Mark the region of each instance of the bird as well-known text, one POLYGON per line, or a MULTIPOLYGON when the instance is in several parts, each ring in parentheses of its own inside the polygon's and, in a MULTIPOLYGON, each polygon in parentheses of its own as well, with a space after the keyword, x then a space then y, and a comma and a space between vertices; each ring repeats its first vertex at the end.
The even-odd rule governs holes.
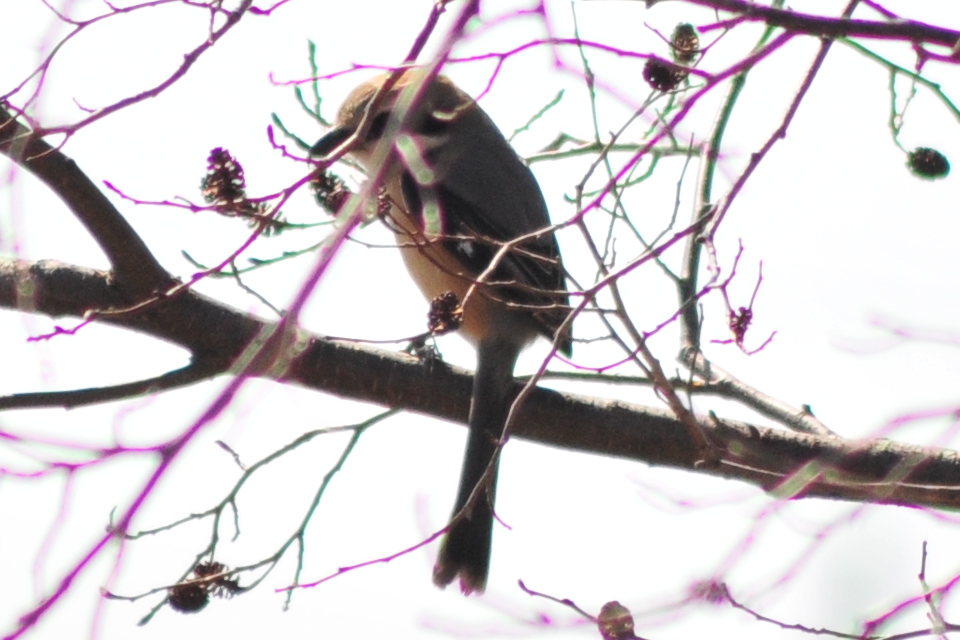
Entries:
POLYGON ((445 534, 433 572, 433 582, 442 589, 458 578, 464 595, 485 591, 489 568, 500 443, 514 398, 513 371, 520 352, 540 335, 552 341, 557 351, 569 356, 572 350, 569 297, 558 245, 543 195, 534 175, 476 101, 444 75, 429 76, 424 70, 406 69, 385 92, 380 90, 394 74, 385 73, 357 86, 342 104, 333 126, 311 149, 312 156, 326 156, 337 149, 369 123, 347 153, 370 174, 376 169, 389 211, 381 216, 394 233, 407 270, 428 301, 452 292, 462 304, 461 334, 478 350, 468 421, 468 437, 452 519, 445 534), (378 146, 386 137, 392 141, 387 154, 378 146), (383 157, 387 166, 373 167, 383 157))

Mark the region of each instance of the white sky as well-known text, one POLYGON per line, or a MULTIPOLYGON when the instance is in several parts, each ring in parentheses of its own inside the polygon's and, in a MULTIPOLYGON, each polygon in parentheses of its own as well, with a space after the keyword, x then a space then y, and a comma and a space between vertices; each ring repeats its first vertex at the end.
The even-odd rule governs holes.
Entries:
MULTIPOLYGON (((146 627, 133 626, 160 597, 104 604, 95 633, 91 629, 100 587, 107 583, 117 550, 105 554, 28 637, 168 638, 212 633, 249 637, 597 637, 573 612, 518 591, 517 580, 593 611, 615 598, 633 610, 643 637, 789 637, 738 612, 704 606, 670 612, 663 607, 682 598, 691 582, 720 574, 740 600, 784 621, 855 632, 862 621, 917 593, 921 541, 929 540, 928 579, 935 584, 956 574, 957 525, 920 512, 812 501, 780 506, 743 484, 515 442, 504 450, 497 512, 513 529, 497 529, 488 595, 471 599, 432 587, 433 547, 296 594, 287 613, 274 590, 293 580, 292 553, 256 591, 230 601, 215 600, 199 617, 163 611, 146 627), (814 536, 835 523, 819 547, 814 536)), ((887 71, 837 43, 789 131, 737 199, 718 239, 722 263, 729 269, 739 239, 746 248, 733 303, 747 303, 760 259, 765 273, 748 345, 778 332, 764 352, 748 358, 731 346, 710 346, 708 354, 738 377, 795 406, 810 404, 819 418, 846 438, 869 437, 903 414, 956 407, 960 377, 957 176, 925 183, 910 176, 888 130, 889 100, 887 71), (894 326, 953 333, 954 346, 893 337, 873 324, 878 319, 894 326)), ((273 151, 265 134, 272 112, 311 142, 322 130, 301 113, 289 88, 270 82, 308 77, 307 39, 316 41, 321 74, 359 64, 392 65, 402 60, 426 16, 430 2, 311 2, 298 0, 265 17, 249 16, 169 91, 81 130, 63 149, 96 181, 106 180, 139 200, 200 199, 198 187, 210 148, 225 146, 243 163, 251 195, 273 192, 300 177, 305 169, 273 151)), ((465 431, 422 416, 402 415, 368 432, 332 486, 309 528, 303 582, 412 545, 444 525, 453 497, 465 431)), ((66 492, 63 475, 28 481, 0 477, 0 630, 7 632, 102 532, 111 511, 137 493, 151 459, 130 457, 80 473, 66 492)), ((377 413, 373 408, 290 387, 252 380, 234 404, 195 441, 155 492, 133 528, 153 528, 214 505, 238 478, 238 469, 214 441, 225 440, 249 465, 310 429, 356 422, 377 413)), ((57 55, 35 113, 46 125, 65 123, 164 79, 204 36, 201 12, 162 6, 107 21, 78 35, 57 55)), ((0 394, 119 383, 183 366, 186 354, 148 338, 94 325, 69 338, 27 343, 25 338, 51 330, 52 320, 0 311, 5 367, 0 368, 0 394)), ((371 339, 399 338, 421 331, 425 305, 392 252, 351 245, 339 257, 301 319, 308 331, 371 339)), ((150 444, 191 424, 226 383, 218 380, 151 398, 73 411, 17 411, 0 415, 0 430, 25 436, 131 446, 150 444)), ((302 516, 306 503, 347 440, 327 435, 255 477, 240 498, 242 536, 232 545, 229 523, 218 559, 234 567, 270 554, 302 516)), ((563 103, 515 143, 521 155, 536 152, 561 132, 589 137, 588 105, 574 49, 563 52, 571 71, 559 71, 544 48, 510 59, 481 106, 509 133, 565 87, 563 103)), ((5 182, 0 198, 0 254, 106 268, 103 255, 65 208, 33 179, 3 163, 5 182)), ((732 124, 720 171, 732 180, 776 126, 817 45, 798 41, 754 70, 732 124)), ((208 264, 223 259, 249 232, 239 223, 169 208, 131 205, 108 193, 166 267, 182 277, 194 272, 181 250, 208 264)), ((668 35, 679 21, 707 24, 710 14, 675 3, 579 2, 575 6, 583 38, 642 52, 668 53, 644 23, 668 35)), ((112 590, 132 594, 173 582, 210 538, 206 522, 128 544, 112 590)), ((63 35, 39 0, 17 0, 0 25, 0 93, 22 79, 63 35)), ((602 131, 613 130, 648 93, 638 61, 590 54, 600 83, 602 131)), ((927 91, 920 89, 900 137, 905 147, 935 146, 957 164, 960 154, 957 120, 927 91)), ((670 215, 683 162, 669 161, 631 197, 631 207, 653 229, 670 215)), ((651 327, 671 313, 676 304, 654 269, 628 280, 627 295, 639 326, 651 327)), ((457 49, 458 56, 505 50, 546 33, 540 21, 527 17, 499 23, 457 49)), ((574 213, 563 199, 583 173, 584 161, 534 166, 556 221, 574 213)), ((313 257, 251 275, 246 282, 282 307, 292 299, 313 257)), ((929 420, 887 434, 897 440, 956 447, 947 420, 929 420)), ((960 29, 960 15, 933 1, 884 5, 904 15, 960 29)), ((260 240, 249 255, 264 258, 320 240, 324 230, 260 240)), ((705 70, 721 70, 755 41, 735 31, 705 60, 705 70)), ((199 290, 269 318, 267 309, 229 283, 204 282, 199 290)), ((719 93, 705 99, 677 133, 700 140, 714 116, 719 93)), ((447 70, 470 93, 482 91, 493 65, 483 62, 447 70)), ((323 84, 327 117, 362 76, 357 74, 323 84)), ((304 191, 285 208, 290 220, 311 221, 324 217, 304 191)), ((641 402, 656 402, 642 389, 556 385, 641 402)), ((956 67, 932 65, 926 71, 956 101, 960 95, 956 67)), ((472 367, 471 351, 454 335, 440 341, 446 360, 472 367)), ((572 35, 569 2, 546 3, 556 34, 572 35)), ((560 237, 568 267, 590 275, 574 233, 560 237)), ((668 329, 652 343, 665 368, 674 369, 675 333, 668 329)), ((707 335, 726 338, 719 298, 708 305, 707 335)), ((32 469, 21 449, 0 445, 0 466, 32 469)), ((609 349, 578 347, 577 362, 600 365, 613 358, 609 349)), ((723 416, 762 420, 728 403, 698 401, 697 410, 715 407, 723 416)), ((680 220, 689 219, 696 162, 683 183, 680 220)), ((835 13, 841 2, 792 3, 793 9, 835 13)), ((871 45, 910 67, 909 47, 871 45)), ((359 234, 365 241, 387 244, 387 232, 373 224, 359 234)), ((509 14, 520 2, 485 3, 485 16, 509 14)), ((76 0, 72 10, 85 14, 104 10, 98 2, 76 0)), ((529 371, 546 348, 539 344, 521 364, 529 371)), ((922 626, 922 610, 905 627, 922 626)))

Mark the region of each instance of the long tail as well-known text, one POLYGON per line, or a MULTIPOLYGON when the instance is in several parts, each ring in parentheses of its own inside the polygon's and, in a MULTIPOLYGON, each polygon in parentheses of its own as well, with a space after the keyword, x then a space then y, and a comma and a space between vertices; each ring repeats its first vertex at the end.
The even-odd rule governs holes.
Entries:
POLYGON ((511 341, 488 340, 480 343, 469 418, 469 434, 462 468, 458 493, 453 513, 454 517, 464 508, 492 462, 494 467, 490 480, 464 515, 452 524, 442 544, 433 573, 434 583, 440 587, 448 586, 459 574, 461 591, 465 594, 484 591, 489 569, 496 482, 497 447, 503 433, 507 415, 513 399, 510 393, 513 377, 513 369, 521 348, 511 341))

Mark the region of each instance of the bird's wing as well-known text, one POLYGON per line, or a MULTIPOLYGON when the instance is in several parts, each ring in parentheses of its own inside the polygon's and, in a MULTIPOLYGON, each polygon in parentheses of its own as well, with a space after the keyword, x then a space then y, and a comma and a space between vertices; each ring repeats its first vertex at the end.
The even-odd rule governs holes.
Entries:
MULTIPOLYGON (((495 294, 513 302, 539 307, 538 318, 551 339, 569 312, 563 269, 557 242, 552 232, 539 235, 517 245, 497 259, 504 242, 547 229, 550 225, 546 204, 534 176, 505 140, 471 139, 473 133, 484 128, 453 123, 445 134, 455 138, 455 144, 448 143, 424 152, 424 160, 438 172, 429 185, 418 182, 411 170, 405 170, 402 179, 403 196, 410 211, 423 216, 425 202, 438 204, 444 247, 456 256, 473 275, 480 276, 496 258, 496 266, 485 280, 495 288, 495 294)), ((569 340, 563 340, 563 352, 569 351, 569 340)), ((472 116, 488 117, 478 109, 472 116)))

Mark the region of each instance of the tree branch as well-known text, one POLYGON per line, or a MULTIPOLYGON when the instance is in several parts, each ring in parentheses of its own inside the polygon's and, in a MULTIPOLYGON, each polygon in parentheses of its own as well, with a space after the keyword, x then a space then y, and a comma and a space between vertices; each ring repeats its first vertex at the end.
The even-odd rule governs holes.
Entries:
MULTIPOLYGON (((698 454, 687 431, 669 411, 537 388, 518 411, 515 436, 549 445, 706 473, 751 483, 782 498, 825 497, 857 501, 950 508, 960 507, 960 455, 955 451, 927 449, 885 441, 853 442, 701 416, 697 418, 701 429, 721 457, 717 468, 697 469, 698 454)), ((423 362, 409 355, 336 342, 302 332, 296 344, 260 367, 259 376, 367 402, 428 414, 458 423, 466 423, 472 384, 470 372, 433 361, 423 362)), ((177 344, 217 364, 223 372, 252 348, 258 335, 269 335, 274 327, 188 289, 137 312, 105 317, 101 321, 135 330, 177 344)), ((90 308, 114 303, 122 297, 106 273, 49 261, 34 263, 0 259, 0 306, 54 316, 81 316, 90 308)))
POLYGON ((32 173, 62 199, 103 250, 113 268, 116 279, 134 298, 124 301, 123 306, 163 288, 173 280, 157 261, 141 238, 101 191, 74 162, 59 150, 54 148, 18 122, 11 113, 0 105, 0 152, 32 173))
POLYGON ((55 407, 71 408, 130 398, 186 386, 222 372, 208 366, 203 362, 197 362, 176 370, 155 377, 133 382, 110 386, 63 391, 23 393, 0 397, 0 410, 24 408, 55 407))
POLYGON ((953 30, 907 19, 886 22, 824 17, 787 10, 777 9, 743 0, 685 0, 690 3, 737 14, 750 21, 761 21, 771 26, 784 28, 789 31, 827 38, 840 38, 857 37, 909 42, 938 44, 953 49, 960 41, 960 32, 953 30))

